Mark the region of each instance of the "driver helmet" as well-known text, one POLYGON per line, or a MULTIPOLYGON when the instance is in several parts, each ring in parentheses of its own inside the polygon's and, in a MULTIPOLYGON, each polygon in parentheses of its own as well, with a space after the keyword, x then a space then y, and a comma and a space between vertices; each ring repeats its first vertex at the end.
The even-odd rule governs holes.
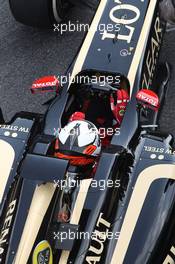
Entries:
POLYGON ((88 121, 84 120, 73 120, 75 121, 70 121, 65 127, 60 130, 58 138, 58 145, 56 153, 56 157, 69 160, 71 165, 81 165, 81 166, 90 164, 94 162, 96 158, 100 153, 101 149, 101 146, 100 137, 98 133, 98 130, 94 124, 88 121))

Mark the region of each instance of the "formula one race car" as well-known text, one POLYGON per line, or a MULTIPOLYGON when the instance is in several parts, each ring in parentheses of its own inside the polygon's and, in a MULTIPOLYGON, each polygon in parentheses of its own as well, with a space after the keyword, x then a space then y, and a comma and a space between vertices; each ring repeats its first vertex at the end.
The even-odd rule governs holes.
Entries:
MULTIPOLYGON (((5 123, 1 113, 0 140, 0 259, 3 264, 47 263, 62 264, 70 263, 131 264, 162 264, 175 263, 175 170, 174 141, 173 136, 161 132, 159 128, 159 116, 163 105, 171 70, 167 63, 159 65, 159 53, 166 24, 162 17, 168 1, 101 0, 91 26, 78 55, 65 75, 71 79, 63 86, 56 77, 50 76, 35 80, 31 88, 32 93, 55 91, 56 96, 50 104, 45 116, 23 112, 15 115, 10 123, 5 123), (99 29, 100 23, 111 26, 102 32, 99 29)), ((11 6, 13 11, 25 1, 11 0, 11 6)), ((29 1, 34 5, 34 1, 29 1)))

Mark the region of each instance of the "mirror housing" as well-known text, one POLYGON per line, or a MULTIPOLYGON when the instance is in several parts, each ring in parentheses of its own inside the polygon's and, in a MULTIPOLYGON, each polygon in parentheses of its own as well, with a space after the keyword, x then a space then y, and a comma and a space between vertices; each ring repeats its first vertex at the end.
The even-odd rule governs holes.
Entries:
POLYGON ((151 90, 145 89, 141 89, 136 95, 136 97, 138 104, 144 108, 149 108, 155 111, 159 111, 158 110, 160 106, 160 103, 159 98, 157 94, 151 90))
POLYGON ((40 93, 55 92, 57 95, 61 86, 60 87, 60 83, 56 76, 45 76, 43 77, 38 79, 33 82, 31 89, 31 93, 34 94, 40 93))

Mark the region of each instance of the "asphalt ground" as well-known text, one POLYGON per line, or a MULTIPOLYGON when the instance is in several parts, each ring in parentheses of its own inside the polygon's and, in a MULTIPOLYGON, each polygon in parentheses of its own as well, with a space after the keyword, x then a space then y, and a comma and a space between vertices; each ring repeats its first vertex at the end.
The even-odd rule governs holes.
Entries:
MULTIPOLYGON (((29 87, 30 88, 33 80, 45 75, 59 75, 64 73, 78 50, 86 32, 67 32, 62 35, 59 32, 51 30, 43 30, 35 29, 21 25, 15 21, 11 14, 7 0, 0 0, 0 105, 3 111, 6 120, 9 120, 16 112, 25 111, 43 113, 46 109, 46 107, 42 105, 51 95, 31 95, 29 87)), ((161 52, 161 61, 168 61, 171 66, 172 71, 164 106, 161 115, 160 122, 162 130, 175 134, 175 49, 175 31, 173 31, 165 34, 163 46, 161 52)), ((94 13, 91 9, 84 7, 72 9, 70 13, 67 16, 66 20, 76 23, 78 21, 81 23, 89 23, 94 13)))
MULTIPOLYGON (((9 5, 7 0, 0 0, 0 105, 3 111, 6 120, 9 120, 16 112, 23 111, 27 111, 43 113, 46 109, 42 105, 50 95, 31 95, 29 88, 34 80, 42 76, 49 75, 59 75, 64 74, 69 65, 79 49, 85 34, 85 32, 67 32, 62 35, 57 31, 54 32, 54 27, 50 30, 42 30, 24 26, 15 21, 10 12, 9 5)), ((67 16, 66 21, 70 19, 71 23, 77 23, 78 20, 81 23, 89 23, 94 12, 88 8, 74 8, 67 16)))

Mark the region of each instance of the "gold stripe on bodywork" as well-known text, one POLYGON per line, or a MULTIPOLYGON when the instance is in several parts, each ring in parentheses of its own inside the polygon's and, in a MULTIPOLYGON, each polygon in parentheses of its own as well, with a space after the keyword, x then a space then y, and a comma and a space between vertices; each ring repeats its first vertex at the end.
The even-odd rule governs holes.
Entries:
MULTIPOLYGON (((81 215, 84 205, 87 195, 92 179, 85 179, 84 181, 83 179, 81 186, 80 184, 80 188, 76 201, 72 214, 70 222, 72 224, 78 225, 81 215)), ((70 251, 62 251, 61 257, 58 263, 59 264, 66 264, 68 260, 70 253, 70 251)))
POLYGON ((116 260, 117 260, 117 264, 123 264, 129 245, 141 211, 149 189, 155 180, 164 179, 171 179, 175 180, 175 165, 169 164, 159 164, 161 165, 156 165, 149 167, 142 171, 138 177, 138 178, 133 191, 124 220, 121 230, 120 234, 119 239, 115 248, 111 263, 112 264, 116 264, 116 260))
POLYGON ((70 86, 75 76, 81 71, 85 60, 91 44, 94 36, 97 30, 98 25, 102 16, 104 10, 108 0, 101 0, 101 1, 97 10, 94 18, 92 22, 88 33, 86 37, 79 53, 76 61, 71 75, 70 86))
POLYGON ((31 204, 28 215, 23 232, 18 249, 14 264, 27 264, 27 263, 39 230, 42 222, 49 206, 54 193, 55 192, 55 188, 53 183, 47 183, 36 187, 31 204))
POLYGON ((7 182, 10 174, 15 157, 15 152, 12 146, 7 142, 3 140, 0 140, 0 202, 1 204, 4 193, 7 182))

